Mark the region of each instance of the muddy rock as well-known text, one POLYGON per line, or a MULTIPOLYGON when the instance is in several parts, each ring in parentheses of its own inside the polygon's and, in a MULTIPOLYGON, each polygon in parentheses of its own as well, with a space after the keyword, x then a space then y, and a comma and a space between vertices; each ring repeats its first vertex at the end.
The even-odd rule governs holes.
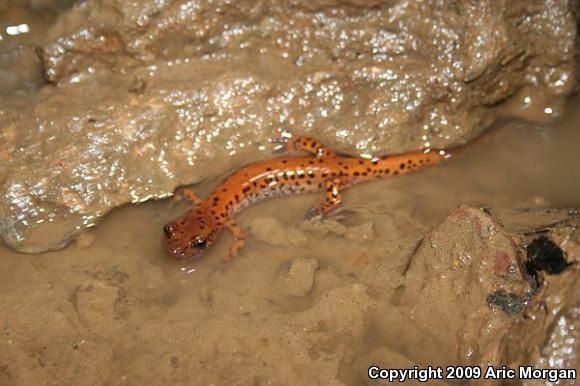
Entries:
POLYGON ((401 0, 384 3, 352 1, 300 1, 289 4, 248 1, 204 1, 194 4, 183 0, 134 2, 89 0, 80 2, 60 17, 39 42, 44 74, 51 82, 34 95, 0 102, 0 233, 6 243, 22 252, 36 252, 64 247, 83 228, 94 226, 112 207, 169 196, 178 185, 194 183, 271 154, 267 141, 281 125, 310 134, 339 150, 353 154, 398 152, 425 147, 448 147, 468 142, 495 119, 496 105, 525 87, 556 105, 575 88, 576 1, 539 1, 530 6, 527 0, 504 2, 488 1, 421 2, 401 0))
MULTIPOLYGON (((530 365, 536 368, 555 370, 560 369, 580 369, 580 292, 577 286, 580 274, 577 263, 580 256, 580 219, 576 212, 568 212, 568 219, 562 219, 555 224, 543 224, 527 234, 528 260, 539 254, 545 254, 546 260, 552 262, 543 269, 534 264, 526 266, 535 268, 533 274, 539 283, 539 292, 530 302, 525 310, 525 317, 517 320, 501 341, 501 362, 516 366, 521 364, 530 365), (535 240, 544 240, 540 251, 530 251, 535 240), (553 259, 563 258, 565 265, 562 271, 554 271, 552 267, 562 265, 553 259), (548 244, 547 240, 553 244, 548 244)), ((559 384, 572 385, 578 381, 572 380, 561 380, 559 384)), ((565 210, 550 211, 549 215, 554 215, 554 211, 561 216, 567 212, 565 210)), ((523 385, 534 385, 532 381, 524 381, 523 385)))
POLYGON ((43 79, 42 66, 33 46, 9 46, 7 47, 0 47, 0 95, 6 95, 12 92, 29 89, 39 85, 43 79), (19 66, 19 70, 16 74, 13 70, 15 66, 19 66))
POLYGON ((317 259, 305 258, 298 258, 292 262, 288 270, 280 274, 278 282, 279 286, 284 294, 294 296, 305 296, 310 292, 314 283, 315 273, 319 265, 317 259))
POLYGON ((460 356, 453 358, 453 353, 442 353, 442 357, 450 357, 454 363, 469 363, 484 354, 493 351, 490 346, 497 343, 496 337, 504 333, 511 324, 511 314, 521 313, 531 291, 525 276, 520 270, 523 264, 522 250, 514 241, 508 232, 496 223, 490 216, 480 209, 460 206, 448 218, 423 239, 407 270, 405 283, 402 288, 400 302, 410 306, 410 314, 414 322, 427 328, 432 325, 446 326, 431 337, 443 347, 447 347, 460 356), (432 314, 433 307, 439 310, 437 314, 432 314))
POLYGON ((354 241, 361 243, 364 243, 372 241, 374 237, 374 225, 372 221, 371 221, 358 225, 348 227, 345 233, 345 238, 349 240, 354 241))
POLYGON ((278 219, 271 217, 254 217, 249 223, 249 228, 250 232, 255 239, 273 246, 288 246, 289 244, 285 227, 278 219))
POLYGON ((328 328, 338 333, 348 331, 355 333, 362 333, 363 329, 370 322, 369 318, 376 305, 366 286, 360 283, 345 286, 330 291, 322 296, 313 307, 293 317, 293 322, 305 332, 323 332, 328 328), (341 317, 336 319, 333 309, 340 308, 343 312, 341 317))
POLYGON ((308 238, 306 234, 296 226, 291 226, 286 229, 286 235, 289 242, 292 246, 303 246, 307 244, 308 242, 308 238))
POLYGON ((299 224, 299 229, 305 232, 311 233, 316 235, 320 235, 333 234, 338 236, 342 236, 346 233, 347 227, 338 221, 333 219, 324 219, 324 221, 318 218, 312 218, 314 219, 304 220, 299 224))

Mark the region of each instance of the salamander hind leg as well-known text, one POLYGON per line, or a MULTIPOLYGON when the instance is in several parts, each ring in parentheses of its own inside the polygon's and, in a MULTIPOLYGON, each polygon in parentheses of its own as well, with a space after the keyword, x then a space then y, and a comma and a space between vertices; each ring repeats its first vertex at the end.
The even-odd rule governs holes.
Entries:
POLYGON ((231 221, 225 224, 231 232, 235 239, 231 247, 230 248, 229 253, 227 257, 223 259, 225 263, 229 261, 233 258, 236 257, 239 252, 245 243, 245 233, 242 228, 238 226, 235 222, 231 221))
POLYGON ((324 218, 330 213, 339 207, 342 201, 342 197, 339 190, 343 187, 343 181, 339 178, 335 178, 326 181, 325 184, 326 198, 325 202, 319 205, 311 207, 306 213, 305 218, 309 219, 317 217, 324 218))

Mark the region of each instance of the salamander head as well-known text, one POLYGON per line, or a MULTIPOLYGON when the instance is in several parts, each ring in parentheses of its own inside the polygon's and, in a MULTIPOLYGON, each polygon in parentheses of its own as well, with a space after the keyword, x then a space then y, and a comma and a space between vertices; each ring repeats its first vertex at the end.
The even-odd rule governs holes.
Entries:
POLYGON ((189 259, 201 256, 213 243, 217 232, 214 231, 214 224, 209 220, 199 211, 194 211, 166 224, 163 229, 165 237, 164 241, 165 251, 168 256, 181 260, 189 259))

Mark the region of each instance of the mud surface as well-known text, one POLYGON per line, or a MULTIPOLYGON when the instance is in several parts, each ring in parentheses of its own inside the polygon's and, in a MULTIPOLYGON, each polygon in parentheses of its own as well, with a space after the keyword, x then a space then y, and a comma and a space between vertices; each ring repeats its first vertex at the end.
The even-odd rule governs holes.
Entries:
MULTIPOLYGON (((30 38, 44 49, 43 63, 30 53, 33 63, 2 97, 0 112, 0 170, 7 200, 0 218, 10 244, 27 251, 57 247, 73 237, 75 241, 63 250, 26 255, 0 245, 0 385, 366 385, 369 365, 389 367, 531 364, 539 368, 579 368, 580 296, 578 292, 580 245, 580 159, 579 100, 572 101, 562 123, 537 124, 506 121, 455 160, 420 173, 351 187, 345 194, 343 208, 323 222, 302 220, 306 209, 323 198, 318 194, 282 198, 258 204, 241 213, 238 221, 250 234, 240 256, 225 266, 221 261, 232 239, 225 233, 204 258, 183 266, 163 256, 160 227, 188 206, 170 199, 115 208, 94 230, 82 228, 121 203, 168 195, 177 184, 204 179, 195 189, 202 195, 213 189, 226 169, 270 154, 257 148, 280 125, 295 126, 352 153, 394 151, 421 146, 422 141, 448 146, 470 139, 499 113, 512 112, 531 118, 556 116, 575 78, 571 66, 563 83, 544 82, 546 76, 571 64, 565 45, 572 3, 523 3, 475 9, 460 1, 441 9, 418 2, 392 2, 383 9, 369 3, 294 3, 286 15, 265 6, 250 9, 248 4, 211 13, 205 8, 179 10, 177 2, 138 3, 89 1, 57 20, 48 34, 30 38), (449 65, 434 49, 442 42, 471 42, 466 25, 486 31, 494 19, 493 36, 509 26, 505 44, 526 44, 525 58, 496 64, 505 51, 492 44, 482 51, 489 59, 481 76, 472 80, 449 76, 456 82, 435 98, 431 92, 441 90, 425 79, 411 84, 400 78, 360 82, 351 74, 358 64, 419 76, 449 65), (395 40, 404 37, 423 44, 420 50, 403 44, 400 56, 367 50, 363 58, 348 55, 354 36, 337 48, 336 59, 325 58, 329 16, 356 28, 361 46, 384 24, 395 40), (322 116, 326 80, 349 83, 338 93, 346 98, 367 95, 322 116), (296 46, 278 46, 278 34, 283 33, 278 17, 309 36, 297 34, 293 44, 308 44, 303 64, 292 62, 296 46), (402 101, 384 92, 425 89, 428 101, 407 112, 402 101), (304 79, 330 63, 340 68, 306 92, 304 79), (383 112, 366 109, 366 102, 390 97, 383 112), (98 45, 101 30, 111 31, 117 43, 98 45), (280 102, 278 92, 293 86, 296 99, 280 102), (284 106, 287 116, 265 109, 271 99, 284 106), (406 117, 379 131, 376 121, 406 117), (502 81, 509 82, 504 96, 490 91, 502 81), (509 103, 491 106, 512 93, 518 93, 509 103), (54 83, 43 85, 38 68, 54 83), (436 31, 458 34, 445 41, 436 31), (251 92, 246 79, 262 86, 251 92), (218 30, 226 18, 232 30, 218 30), (203 15, 201 24, 186 18, 203 15), (87 26, 87 33, 66 33, 87 26), (314 119, 311 126, 305 123, 309 112, 314 119), (355 119, 357 108, 366 111, 355 119)), ((467 63, 465 45, 449 45, 449 52, 467 63)), ((24 38, 21 50, 36 52, 24 38)), ((6 38, 0 44, 20 42, 6 38)))
MULTIPOLYGON (((122 204, 166 197, 179 185, 203 180, 245 163, 271 155, 267 141, 283 125, 298 133, 308 132, 337 149, 354 154, 388 154, 426 147, 448 147, 468 142, 492 122, 498 114, 494 105, 519 92, 515 102, 521 108, 549 103, 551 116, 559 112, 562 99, 575 87, 575 1, 522 1, 446 2, 392 1, 385 3, 358 1, 297 1, 285 5, 251 1, 222 2, 154 1, 88 1, 63 13, 33 44, 41 55, 42 73, 51 83, 24 97, 13 95, 0 103, 0 220, 0 232, 7 244, 22 252, 36 252, 64 247, 81 229, 97 224, 103 215, 122 204)), ((30 70, 5 81, 11 89, 38 79, 39 66, 29 46, 10 53, 0 66, 12 69, 15 63, 29 63, 30 70)))

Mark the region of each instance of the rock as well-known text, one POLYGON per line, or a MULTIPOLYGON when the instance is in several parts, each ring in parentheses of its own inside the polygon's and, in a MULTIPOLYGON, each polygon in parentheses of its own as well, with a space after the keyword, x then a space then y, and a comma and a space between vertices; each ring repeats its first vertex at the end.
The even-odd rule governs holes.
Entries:
POLYGON ((299 225, 300 230, 306 232, 324 235, 328 233, 332 233, 336 235, 341 236, 345 234, 347 227, 337 221, 332 219, 326 219, 322 220, 315 218, 307 220, 303 220, 299 225))
POLYGON ((297 227, 295 226, 291 226, 286 229, 286 235, 289 242, 292 246, 303 246, 307 244, 308 242, 308 238, 304 232, 297 227))
POLYGON ((335 1, 297 1, 290 3, 257 3, 253 1, 199 1, 195 7, 179 0, 157 1, 86 0, 78 3, 60 17, 38 43, 45 77, 54 83, 24 98, 16 97, 0 101, 0 235, 9 246, 23 252, 39 252, 63 247, 77 236, 81 229, 96 225, 109 210, 127 203, 168 197, 176 187, 219 175, 237 165, 269 157, 271 148, 267 143, 280 126, 315 135, 321 141, 345 153, 397 153, 429 146, 440 148, 466 143, 494 121, 498 104, 528 86, 531 95, 545 96, 552 107, 573 91, 576 81, 576 0, 537 1, 532 8, 526 0, 506 2, 486 1, 422 2, 399 0, 387 2, 335 1))
MULTIPOLYGON (((537 299, 531 301, 526 308, 526 318, 519 318, 506 334, 501 343, 499 362, 516 368, 521 365, 526 365, 544 369, 580 369, 580 335, 579 331, 580 323, 580 292, 577 285, 580 274, 578 267, 574 266, 560 276, 552 278, 545 283, 541 293, 537 299)), ((562 385, 574 385, 575 381, 559 381, 562 385)), ((537 384, 530 381, 523 381, 524 386, 537 384)))
POLYGON ((348 227, 345 233, 345 237, 349 240, 358 242, 359 243, 364 243, 372 241, 374 238, 374 224, 371 220, 362 224, 354 226, 348 227))
POLYGON ((289 270, 280 274, 278 282, 284 294, 294 296, 305 296, 310 292, 313 286, 314 282, 315 271, 318 269, 318 262, 316 259, 306 258, 298 258, 292 262, 289 270))
POLYGON ((277 219, 272 217, 255 217, 248 223, 250 232, 255 239, 273 246, 288 246, 289 243, 284 225, 277 219))
MULTIPOLYGON (((580 369, 580 291, 578 285, 580 273, 577 263, 580 259, 580 217, 576 211, 551 210, 547 215, 561 217, 557 223, 547 221, 543 224, 536 223, 536 230, 527 234, 528 258, 534 258, 539 251, 529 251, 533 241, 543 239, 542 244, 546 245, 545 240, 549 240, 559 249, 568 264, 564 269, 555 271, 547 267, 535 267, 534 277, 538 280, 539 291, 530 301, 524 311, 525 318, 518 318, 501 341, 499 362, 514 367, 525 365, 543 369, 580 369), (561 218, 566 211, 568 215, 566 219, 561 218)), ((524 219, 531 216, 528 212, 514 211, 506 220, 520 224, 524 221, 513 221, 519 217, 524 219)), ((576 380, 561 380, 557 384, 568 385, 576 384, 576 380)), ((525 385, 537 384, 529 380, 522 383, 525 385)), ((551 251, 555 247, 551 245, 547 248, 551 251)))
POLYGON ((330 338, 329 332, 333 332, 330 335, 336 335, 347 332, 355 336, 363 333, 365 327, 370 321, 370 316, 372 312, 376 307, 376 303, 369 294, 366 286, 360 283, 355 283, 331 290, 319 298, 314 306, 301 313, 295 315, 292 319, 292 323, 297 331, 314 336, 318 334, 323 335, 326 340, 330 338), (339 314, 334 311, 338 309, 342 310, 339 314))
POLYGON ((468 363, 472 358, 497 352, 491 348, 497 348, 497 337, 505 333, 511 325, 513 311, 522 310, 529 298, 531 289, 525 271, 520 270, 524 263, 522 250, 512 239, 511 235, 482 210, 465 206, 461 206, 454 211, 422 241, 411 261, 406 273, 405 284, 401 287, 397 301, 409 308, 408 312, 414 323, 425 328, 435 325, 444 326, 431 336, 435 343, 448 348, 449 352, 442 351, 442 357, 460 363, 468 363))
POLYGON ((21 45, 19 46, 10 46, 6 48, 0 46, 0 95, 8 95, 12 92, 25 89, 30 89, 34 87, 38 87, 43 81, 43 75, 41 63, 33 47, 21 45), (14 70, 18 67, 18 71, 14 70))

